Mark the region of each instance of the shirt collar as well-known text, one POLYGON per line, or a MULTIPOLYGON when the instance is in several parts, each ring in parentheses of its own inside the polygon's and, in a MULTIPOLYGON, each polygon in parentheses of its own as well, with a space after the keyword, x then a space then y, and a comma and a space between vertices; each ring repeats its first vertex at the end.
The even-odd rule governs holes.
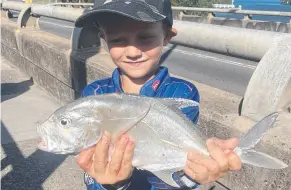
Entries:
MULTIPOLYGON (((155 96, 157 91, 164 80, 169 77, 168 69, 167 67, 163 67, 161 66, 159 71, 155 77, 145 83, 142 87, 140 91, 140 95, 149 96, 155 96)), ((122 87, 121 89, 120 71, 117 67, 113 72, 112 77, 116 92, 123 92, 122 87)))

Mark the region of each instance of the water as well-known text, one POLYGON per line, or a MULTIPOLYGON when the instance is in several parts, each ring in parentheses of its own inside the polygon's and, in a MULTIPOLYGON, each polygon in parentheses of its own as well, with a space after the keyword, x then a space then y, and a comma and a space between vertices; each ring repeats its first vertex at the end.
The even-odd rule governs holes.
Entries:
MULTIPOLYGON (((271 11, 291 12, 291 5, 285 5, 280 3, 280 0, 234 0, 234 4, 236 8, 237 7, 241 4, 242 10, 252 10, 271 11)), ((290 17, 270 16, 263 16, 259 15, 259 16, 254 15, 253 17, 252 15, 252 20, 258 20, 267 21, 280 22, 289 23, 290 21, 290 17)), ((243 19, 244 15, 232 14, 216 14, 217 18, 218 17, 232 18, 243 19)))

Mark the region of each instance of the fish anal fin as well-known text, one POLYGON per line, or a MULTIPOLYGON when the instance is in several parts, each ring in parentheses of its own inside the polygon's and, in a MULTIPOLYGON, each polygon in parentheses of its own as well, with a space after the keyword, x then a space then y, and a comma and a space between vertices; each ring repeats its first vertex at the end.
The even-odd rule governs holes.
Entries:
POLYGON ((180 187, 174 180, 172 176, 173 173, 177 171, 179 171, 180 168, 173 168, 175 169, 170 169, 166 170, 156 171, 152 172, 153 174, 165 183, 173 187, 178 188, 180 187))

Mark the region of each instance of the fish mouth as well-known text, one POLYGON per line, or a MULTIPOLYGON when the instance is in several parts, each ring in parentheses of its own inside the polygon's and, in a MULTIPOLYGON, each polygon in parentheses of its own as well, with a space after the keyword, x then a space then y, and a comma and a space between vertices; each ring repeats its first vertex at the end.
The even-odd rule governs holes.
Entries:
POLYGON ((43 126, 38 125, 37 127, 37 131, 41 138, 41 139, 40 143, 39 141, 37 145, 38 149, 45 151, 48 151, 48 144, 44 137, 45 133, 45 132, 42 127, 43 126))
POLYGON ((48 147, 46 142, 44 140, 40 141, 37 145, 38 149, 42 150, 43 151, 48 151, 48 147))

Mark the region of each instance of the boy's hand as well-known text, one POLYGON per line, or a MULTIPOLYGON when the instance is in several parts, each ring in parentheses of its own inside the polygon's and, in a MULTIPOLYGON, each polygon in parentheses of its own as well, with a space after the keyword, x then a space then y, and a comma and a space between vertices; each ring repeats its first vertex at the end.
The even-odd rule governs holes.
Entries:
POLYGON ((134 142, 128 136, 124 135, 115 143, 114 149, 110 163, 108 160, 108 152, 110 145, 110 135, 106 132, 96 146, 85 150, 80 153, 77 162, 82 169, 84 170, 100 184, 115 184, 121 181, 128 179, 131 175, 133 171, 132 161, 134 148, 134 142))
POLYGON ((188 154, 186 166, 184 170, 187 175, 200 184, 204 184, 213 182, 227 174, 228 170, 240 170, 241 166, 241 161, 237 154, 232 151, 238 145, 238 141, 235 137, 234 139, 222 140, 212 138, 207 140, 207 144, 208 152, 210 153, 210 157, 204 156, 198 153, 190 153, 188 154))

